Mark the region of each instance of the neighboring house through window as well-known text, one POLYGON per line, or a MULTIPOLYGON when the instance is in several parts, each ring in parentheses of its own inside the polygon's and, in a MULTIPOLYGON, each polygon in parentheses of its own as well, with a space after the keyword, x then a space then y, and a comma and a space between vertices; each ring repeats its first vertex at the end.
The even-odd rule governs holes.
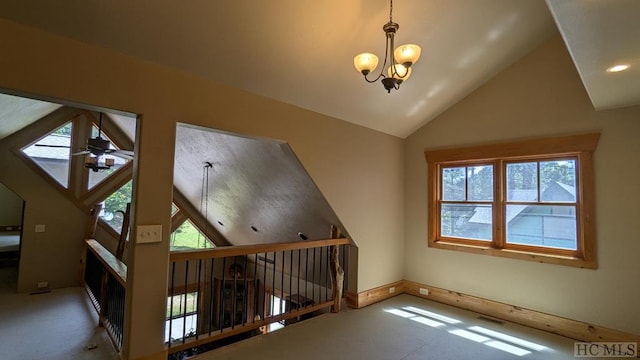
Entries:
POLYGON ((22 149, 22 152, 34 162, 52 178, 64 188, 68 188, 69 182, 69 173, 71 154, 71 143, 72 123, 69 122, 64 125, 36 141, 36 142, 22 149))

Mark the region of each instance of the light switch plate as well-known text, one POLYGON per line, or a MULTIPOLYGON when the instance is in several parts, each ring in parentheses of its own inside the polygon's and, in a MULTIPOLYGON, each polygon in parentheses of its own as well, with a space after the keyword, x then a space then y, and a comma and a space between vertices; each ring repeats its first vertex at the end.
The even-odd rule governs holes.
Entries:
POLYGON ((136 232, 137 243, 156 243, 161 242, 162 238, 162 225, 138 225, 136 232))

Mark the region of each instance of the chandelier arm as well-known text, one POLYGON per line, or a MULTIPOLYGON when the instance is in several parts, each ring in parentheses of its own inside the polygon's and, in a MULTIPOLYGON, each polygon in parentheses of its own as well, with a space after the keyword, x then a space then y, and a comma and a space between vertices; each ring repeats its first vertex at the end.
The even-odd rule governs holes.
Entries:
MULTIPOLYGON (((385 54, 381 69, 380 76, 385 77, 384 74, 385 69, 387 62, 388 59, 390 46, 393 46, 393 34, 387 32, 385 36, 385 54)), ((393 60, 393 55, 392 55, 391 56, 393 60)), ((391 55, 392 54, 392 50, 391 49, 391 55)))
POLYGON ((380 78, 385 78, 384 74, 380 73, 376 78, 372 80, 368 79, 367 75, 364 75, 365 80, 369 83, 373 83, 377 82, 380 78))
POLYGON ((393 54, 394 48, 395 50, 394 41, 394 34, 390 34, 389 36, 390 38, 390 42, 389 51, 391 54, 390 67, 391 65, 391 77, 395 77, 397 74, 396 63, 395 58, 393 54))

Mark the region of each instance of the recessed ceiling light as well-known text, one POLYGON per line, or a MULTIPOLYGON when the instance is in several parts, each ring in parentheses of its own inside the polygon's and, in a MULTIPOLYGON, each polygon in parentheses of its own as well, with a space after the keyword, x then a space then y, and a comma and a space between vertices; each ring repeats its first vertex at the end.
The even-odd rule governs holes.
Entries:
POLYGON ((627 70, 630 66, 627 64, 619 64, 608 68, 606 71, 610 73, 620 72, 623 71, 627 70))

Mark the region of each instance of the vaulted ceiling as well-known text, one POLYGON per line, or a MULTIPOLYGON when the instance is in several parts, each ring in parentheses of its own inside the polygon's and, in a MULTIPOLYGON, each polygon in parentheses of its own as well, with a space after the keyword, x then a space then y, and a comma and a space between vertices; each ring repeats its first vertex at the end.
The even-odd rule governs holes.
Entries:
POLYGON ((422 57, 414 67, 412 77, 398 91, 387 94, 380 84, 367 84, 355 70, 351 62, 355 54, 367 51, 383 56, 384 40, 382 25, 388 21, 389 4, 388 0, 311 1, 289 0, 253 1, 246 0, 226 1, 195 0, 187 2, 156 0, 73 1, 5 0, 0 3, 0 17, 42 29, 188 72, 231 86, 400 137, 405 137, 435 117, 542 42, 559 29, 564 37, 595 108, 603 109, 640 104, 640 48, 634 36, 640 32, 640 1, 634 0, 428 0, 395 0, 393 18, 400 26, 395 43, 417 43, 423 48, 422 57), (620 61, 631 63, 632 67, 624 73, 608 74, 606 68, 620 61))
MULTIPOLYGON (((640 104, 640 45, 636 37, 640 30, 640 0, 395 0, 392 19, 400 25, 395 44, 416 43, 422 47, 422 57, 413 68, 413 75, 399 90, 388 94, 380 84, 367 84, 353 67, 353 56, 363 51, 384 55, 384 34, 381 26, 389 20, 389 0, 308 1, 294 0, 251 1, 247 0, 223 1, 195 0, 184 2, 167 0, 55 1, 23 0, 2 0, 0 4, 0 17, 194 74, 217 82, 403 138, 408 136, 557 32, 562 35, 595 109, 601 110, 640 104), (628 71, 610 74, 605 69, 619 63, 631 65, 628 71)), ((295 237, 297 231, 307 232, 310 238, 322 237, 322 229, 300 218, 279 229, 260 226, 258 233, 250 229, 251 221, 272 224, 269 213, 252 213, 251 206, 259 198, 270 198, 271 215, 283 209, 292 213, 300 206, 322 206, 315 214, 331 225, 339 221, 321 196, 313 192, 306 195, 307 205, 296 202, 275 183, 267 190, 250 186, 258 165, 247 158, 244 176, 247 192, 230 189, 226 195, 233 207, 213 200, 214 226, 227 236, 241 238, 260 237, 259 242, 295 237)), ((185 126, 177 132, 176 159, 181 174, 202 174, 204 161, 216 158, 206 154, 207 145, 216 138, 230 159, 245 152, 239 144, 246 142, 266 155, 289 151, 281 144, 226 137, 206 130, 182 143, 180 134, 194 130, 185 126)), ((0 139, 30 124, 61 105, 0 94, 0 139)), ((201 205, 202 179, 176 177, 176 185, 197 209, 201 205)), ((235 170, 221 159, 212 171, 219 188, 229 187, 228 175, 235 170)), ((135 120, 112 114, 113 119, 134 140, 135 120)), ((315 190, 313 183, 301 180, 292 186, 315 190)), ((295 156, 289 153, 289 160, 295 162, 295 156)))

